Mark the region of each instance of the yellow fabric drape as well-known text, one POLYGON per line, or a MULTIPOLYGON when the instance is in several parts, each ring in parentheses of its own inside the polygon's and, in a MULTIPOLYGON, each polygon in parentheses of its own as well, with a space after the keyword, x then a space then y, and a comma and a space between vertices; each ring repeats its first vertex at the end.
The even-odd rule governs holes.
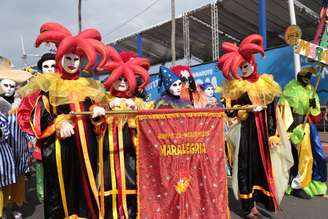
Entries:
POLYGON ((63 208, 64 209, 65 217, 66 218, 68 217, 68 213, 66 196, 64 182, 63 174, 62 169, 61 152, 61 147, 59 139, 56 139, 55 145, 56 161, 58 177, 60 189, 61 196, 63 208))
MULTIPOLYGON (((291 185, 293 189, 298 189, 306 187, 311 182, 312 178, 312 174, 313 158, 311 146, 310 135, 310 128, 308 123, 307 123, 304 128, 304 133, 305 133, 304 137, 302 141, 298 146, 299 161, 298 170, 298 174, 293 180, 291 185)), ((301 123, 298 127, 303 126, 301 123)))
POLYGON ((100 194, 99 192, 100 198, 100 208, 101 218, 104 218, 105 212, 104 195, 104 171, 103 154, 103 143, 104 137, 103 135, 98 138, 98 154, 99 164, 99 168, 100 174, 99 172, 100 184, 100 194))
POLYGON ((113 219, 117 219, 118 218, 117 209, 117 194, 118 194, 116 186, 116 176, 115 171, 114 152, 114 144, 113 121, 113 117, 108 117, 107 120, 109 134, 108 132, 108 137, 110 156, 110 162, 111 180, 111 184, 112 188, 111 188, 113 192, 112 197, 112 207, 113 219))
POLYGON ((128 218, 127 202, 126 197, 126 183, 125 172, 124 151, 123 132, 123 127, 124 125, 127 121, 127 117, 118 117, 118 138, 119 152, 120 162, 121 179, 122 197, 122 201, 124 213, 126 218, 128 218))

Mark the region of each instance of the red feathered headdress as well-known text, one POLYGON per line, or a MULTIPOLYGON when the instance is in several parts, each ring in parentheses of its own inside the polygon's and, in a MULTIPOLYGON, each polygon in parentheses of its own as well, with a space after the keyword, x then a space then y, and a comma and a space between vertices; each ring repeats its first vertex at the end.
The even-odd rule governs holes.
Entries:
POLYGON ((109 59, 103 68, 111 72, 110 76, 105 80, 104 85, 108 91, 113 92, 112 87, 115 81, 117 81, 121 76, 127 79, 129 87, 128 91, 126 93, 127 96, 131 97, 138 87, 142 89, 147 85, 149 78, 148 70, 150 66, 150 63, 148 59, 139 57, 134 53, 130 52, 121 52, 120 54, 112 47, 108 45, 107 48, 107 55, 109 59), (136 76, 142 77, 143 83, 137 87, 136 76))
POLYGON ((224 77, 231 81, 232 77, 228 74, 231 72, 233 77, 237 79, 241 79, 238 73, 238 67, 245 62, 252 64, 255 68, 254 73, 252 74, 257 74, 256 69, 255 54, 260 53, 263 57, 265 56, 264 51, 262 46, 263 40, 262 36, 257 34, 253 34, 248 36, 242 40, 239 47, 235 44, 228 42, 224 42, 222 45, 225 54, 221 56, 218 60, 218 67, 223 73, 224 77))
POLYGON ((69 53, 73 53, 82 56, 86 56, 88 62, 86 66, 84 67, 84 71, 89 71, 96 63, 96 54, 99 53, 101 59, 97 67, 99 71, 105 64, 107 60, 106 52, 106 48, 104 44, 100 42, 101 38, 100 33, 95 29, 87 29, 81 32, 77 36, 72 36, 71 32, 63 26, 57 23, 46 23, 41 26, 39 35, 36 40, 35 45, 37 48, 41 44, 45 42, 47 43, 51 42, 55 44, 57 48, 56 57, 56 62, 60 73, 65 74, 65 72, 61 64, 61 60, 64 55, 69 53))
POLYGON ((176 74, 181 77, 186 77, 186 75, 184 75, 184 73, 186 70, 189 74, 188 79, 191 75, 192 77, 192 72, 189 66, 180 65, 176 65, 176 66, 171 67, 171 71, 172 71, 176 74))

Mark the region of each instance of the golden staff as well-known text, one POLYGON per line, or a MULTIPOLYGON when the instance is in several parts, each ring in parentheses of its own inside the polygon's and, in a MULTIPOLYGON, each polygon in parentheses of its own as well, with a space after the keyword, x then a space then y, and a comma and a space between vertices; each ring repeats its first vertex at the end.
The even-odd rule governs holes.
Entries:
MULTIPOLYGON (((141 111, 130 110, 124 110, 120 111, 105 111, 105 114, 108 115, 130 115, 128 114, 133 115, 137 114, 141 111)), ((224 110, 240 110, 253 111, 259 105, 248 105, 246 106, 226 108, 217 108, 223 111, 224 110)), ((70 115, 76 116, 79 115, 90 115, 93 113, 89 111, 85 111, 83 112, 70 112, 70 115)), ((266 106, 260 106, 264 109, 266 109, 268 107, 266 106)), ((155 110, 146 110, 150 112, 153 111, 157 111, 155 110)), ((215 109, 215 108, 211 108, 211 109, 215 109)), ((170 113, 169 111, 168 113, 170 113)))

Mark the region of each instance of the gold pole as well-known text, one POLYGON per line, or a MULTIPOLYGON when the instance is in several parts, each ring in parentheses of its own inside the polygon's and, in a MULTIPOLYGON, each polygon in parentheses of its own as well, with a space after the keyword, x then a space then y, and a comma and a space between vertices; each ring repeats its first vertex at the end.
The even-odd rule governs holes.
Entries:
MULTIPOLYGON (((136 111, 130 110, 131 111, 125 110, 121 110, 123 111, 106 111, 105 114, 108 115, 122 115, 131 114, 133 115, 138 113, 140 111, 136 111)), ((228 110, 240 110, 253 111, 254 108, 259 107, 256 105, 247 105, 249 106, 244 106, 233 108, 219 108, 217 109, 228 110)), ((89 111, 85 111, 83 112, 70 112, 70 114, 74 116, 81 115, 90 115, 93 113, 89 111)), ((264 106, 260 106, 264 109, 268 108, 265 106, 264 106)), ((149 111, 151 111, 150 109, 149 111)), ((168 113, 170 113, 169 111, 168 113)))

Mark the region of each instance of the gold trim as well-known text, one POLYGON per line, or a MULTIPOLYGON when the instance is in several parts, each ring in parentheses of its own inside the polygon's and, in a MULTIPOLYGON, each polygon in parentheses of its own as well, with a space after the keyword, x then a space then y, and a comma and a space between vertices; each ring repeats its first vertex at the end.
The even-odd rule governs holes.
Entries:
MULTIPOLYGON (((100 214, 100 210, 99 195, 95 180, 95 178, 92 169, 88 152, 86 139, 84 127, 81 117, 75 117, 77 118, 77 122, 79 133, 78 132, 80 139, 81 145, 84 161, 85 164, 90 186, 94 196, 95 200, 97 204, 99 214, 100 214)), ((75 109, 76 111, 81 112, 80 106, 76 95, 72 95, 70 98, 74 101, 71 102, 74 103, 75 109)))
POLYGON ((55 146, 56 161, 57 167, 58 177, 60 189, 61 196, 63 208, 64 208, 65 218, 69 217, 68 216, 68 213, 66 197, 65 190, 63 174, 62 169, 61 152, 61 147, 59 139, 56 139, 55 146))
MULTIPOLYGON (((108 137, 110 157, 110 165, 111 177, 111 181, 112 191, 117 191, 116 186, 116 178, 115 169, 114 152, 114 148, 113 129, 113 117, 109 117, 108 119, 107 117, 108 131, 109 129, 108 137)), ((113 195, 112 198, 112 207, 113 219, 118 219, 117 208, 117 203, 116 205, 117 199, 117 197, 113 195)))
POLYGON ((211 117, 223 117, 224 112, 182 112, 180 113, 167 113, 159 114, 141 115, 137 115, 136 118, 137 120, 154 119, 167 119, 189 117, 187 118, 194 117, 204 117, 202 116, 211 117))
POLYGON ((252 192, 248 194, 239 194, 239 197, 242 199, 249 199, 253 197, 253 194, 255 190, 259 190, 264 194, 267 196, 272 197, 273 197, 272 193, 268 191, 266 191, 263 187, 256 185, 255 184, 252 188, 252 192))
POLYGON ((119 148, 120 166, 121 177, 122 195, 122 201, 125 217, 128 218, 127 202, 126 197, 126 187, 125 168, 124 150, 123 133, 123 127, 124 125, 127 121, 127 117, 119 117, 118 126, 118 140, 119 148))
POLYGON ((101 217, 104 218, 105 212, 104 195, 104 171, 103 154, 103 143, 104 137, 102 134, 98 139, 98 150, 99 164, 99 168, 100 186, 100 209, 101 217))
MULTIPOLYGON (((118 194, 118 190, 113 190, 115 191, 109 190, 111 191, 106 191, 104 192, 104 196, 116 195, 118 194)), ((133 195, 137 194, 137 190, 126 190, 126 192, 124 192, 128 195, 133 195)))

